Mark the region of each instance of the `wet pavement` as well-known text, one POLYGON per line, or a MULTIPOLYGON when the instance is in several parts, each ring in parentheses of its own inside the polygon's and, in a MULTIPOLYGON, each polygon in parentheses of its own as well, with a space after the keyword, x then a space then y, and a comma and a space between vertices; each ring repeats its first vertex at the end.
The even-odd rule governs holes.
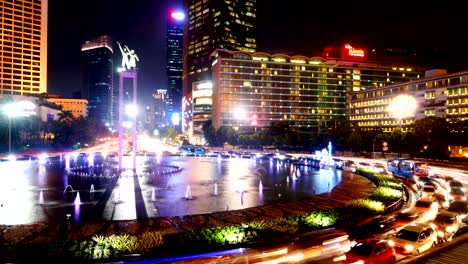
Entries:
MULTIPOLYGON (((266 220, 306 213, 318 210, 329 209, 340 207, 352 199, 368 197, 377 187, 367 178, 345 171, 339 171, 339 180, 333 181, 319 181, 323 184, 310 185, 313 181, 298 180, 299 178, 308 179, 313 179, 324 175, 329 179, 337 176, 336 171, 331 169, 322 169, 318 171, 303 172, 295 179, 290 177, 297 175, 285 166, 287 178, 279 174, 276 180, 265 177, 269 165, 264 164, 261 169, 256 168, 252 177, 245 173, 244 181, 249 183, 240 192, 237 184, 232 191, 227 189, 231 185, 228 176, 225 180, 214 181, 208 178, 203 178, 193 185, 181 184, 178 189, 174 204, 193 203, 199 201, 203 204, 194 207, 205 208, 207 204, 206 200, 216 201, 221 193, 228 193, 226 200, 235 199, 232 207, 222 204, 222 210, 207 209, 210 212, 198 212, 179 215, 154 216, 141 218, 127 219, 128 215, 121 220, 109 219, 102 219, 98 221, 74 221, 70 219, 62 220, 52 224, 46 221, 39 221, 31 224, 11 225, 0 225, 1 234, 0 243, 15 242, 46 242, 61 239, 89 239, 96 234, 124 234, 137 235, 147 231, 159 230, 169 233, 236 224, 258 220, 266 220), (259 203, 259 193, 268 194, 268 190, 275 190, 259 203), (249 201, 257 201, 257 204, 242 204, 242 199, 249 201), (273 187, 281 185, 281 191, 273 187), (292 189, 295 182, 294 192, 286 192, 292 189), (186 186, 191 186, 189 194, 186 186), (277 196, 282 193, 285 197, 277 196), (215 183, 219 184, 216 190, 215 183)), ((116 197, 115 188, 112 192, 108 193, 107 204, 111 203, 115 209, 123 204, 124 198, 120 192, 120 202, 111 197, 116 197)), ((145 199, 154 202, 152 198, 158 199, 158 195, 153 195, 153 188, 148 188, 145 193, 145 199)), ((134 181, 135 177, 123 177, 124 181, 134 181)), ((276 164, 272 169, 280 169, 276 164)), ((72 212, 67 217, 73 218, 72 212)), ((122 181, 119 186, 126 185, 122 181)), ((187 176, 192 172, 187 170, 187 176)), ((99 187, 93 190, 99 192, 99 187)))

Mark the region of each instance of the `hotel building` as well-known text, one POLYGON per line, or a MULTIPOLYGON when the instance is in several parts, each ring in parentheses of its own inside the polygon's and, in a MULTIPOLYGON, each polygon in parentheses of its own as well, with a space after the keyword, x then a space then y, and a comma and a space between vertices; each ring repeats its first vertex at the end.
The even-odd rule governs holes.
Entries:
POLYGON ((7 0, 0 1, 0 94, 7 95, 23 95, 47 93, 47 53, 48 1, 26 0, 21 1, 7 0))
POLYGON ((212 115, 213 125, 216 129, 222 126, 230 126, 241 131, 251 131, 257 128, 269 127, 271 123, 288 122, 299 130, 311 133, 320 133, 347 120, 350 110, 350 97, 353 92, 362 91, 373 91, 377 88, 398 83, 406 82, 423 77, 425 68, 399 63, 382 63, 367 61, 367 50, 353 47, 349 45, 343 45, 337 57, 332 54, 326 54, 322 57, 289 56, 283 54, 251 53, 239 51, 229 51, 219 49, 212 53, 213 111, 212 115))
MULTIPOLYGON (((455 122, 468 120, 468 71, 459 72, 447 74, 447 70, 431 70, 426 72, 425 77, 417 80, 381 87, 371 90, 355 92, 351 96, 350 120, 363 129, 369 130, 378 128, 386 132, 390 132, 397 128, 401 128, 404 132, 416 120, 431 116, 444 118, 449 122, 455 122), (415 99, 417 103, 415 111, 402 118, 398 118, 390 110, 390 106, 393 99, 402 94, 410 96, 415 99)), ((401 104, 400 108, 406 108, 411 105, 406 104, 401 104)))
POLYGON ((211 63, 210 54, 218 48, 235 51, 255 52, 257 47, 255 27, 256 21, 256 0, 237 0, 227 1, 205 0, 183 0, 183 7, 187 18, 184 28, 183 52, 182 95, 182 131, 186 134, 190 131, 194 130, 192 121, 191 104, 193 100, 192 95, 192 90, 196 82, 211 80, 211 63))
POLYGON ((62 112, 67 111, 72 113, 73 117, 77 118, 81 117, 85 117, 86 118, 88 114, 88 101, 84 99, 79 99, 63 98, 59 96, 55 96, 49 95, 49 98, 46 100, 53 102, 58 105, 62 106, 62 112))

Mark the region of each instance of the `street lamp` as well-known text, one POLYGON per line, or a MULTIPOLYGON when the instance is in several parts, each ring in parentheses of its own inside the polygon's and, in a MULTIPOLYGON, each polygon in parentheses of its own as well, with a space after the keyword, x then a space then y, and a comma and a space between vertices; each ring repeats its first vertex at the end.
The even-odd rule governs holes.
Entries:
POLYGON ((388 107, 388 111, 397 121, 399 125, 400 127, 401 125, 401 120, 405 118, 413 117, 417 108, 417 102, 415 98, 413 96, 405 94, 401 94, 393 98, 390 103, 388 107))
POLYGON ((35 111, 35 104, 29 101, 18 101, 20 102, 9 103, 3 106, 3 111, 8 117, 9 142, 9 148, 8 152, 11 153, 11 123, 13 118, 23 116, 29 116, 35 114, 34 109, 35 111))

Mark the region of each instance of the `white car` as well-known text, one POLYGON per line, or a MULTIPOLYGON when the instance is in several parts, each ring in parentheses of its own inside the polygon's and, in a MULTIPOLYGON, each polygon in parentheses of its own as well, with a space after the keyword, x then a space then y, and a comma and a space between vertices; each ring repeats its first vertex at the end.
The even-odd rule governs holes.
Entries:
POLYGON ((397 233, 394 237, 389 240, 389 245, 394 247, 398 253, 405 254, 413 255, 417 255, 422 252, 426 251, 431 248, 437 245, 438 240, 437 233, 434 228, 431 227, 430 224, 424 223, 414 223, 406 226, 399 231, 397 233))
POLYGON ((423 217, 424 221, 428 221, 433 220, 436 216, 439 210, 439 204, 435 198, 429 197, 425 197, 418 200, 417 200, 414 206, 415 209, 420 211, 424 214, 423 217))

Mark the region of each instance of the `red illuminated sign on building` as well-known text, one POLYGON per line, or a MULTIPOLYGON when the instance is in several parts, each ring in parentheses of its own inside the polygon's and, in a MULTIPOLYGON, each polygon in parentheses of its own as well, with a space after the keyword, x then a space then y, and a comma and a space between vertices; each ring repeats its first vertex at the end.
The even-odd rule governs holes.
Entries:
POLYGON ((342 47, 341 52, 341 57, 344 58, 355 60, 366 60, 367 58, 367 50, 363 48, 356 48, 350 45, 350 44, 346 44, 342 47))
POLYGON ((359 49, 353 48, 350 44, 346 44, 344 48, 348 50, 348 55, 352 56, 356 56, 363 57, 365 56, 365 51, 363 49, 359 49))

